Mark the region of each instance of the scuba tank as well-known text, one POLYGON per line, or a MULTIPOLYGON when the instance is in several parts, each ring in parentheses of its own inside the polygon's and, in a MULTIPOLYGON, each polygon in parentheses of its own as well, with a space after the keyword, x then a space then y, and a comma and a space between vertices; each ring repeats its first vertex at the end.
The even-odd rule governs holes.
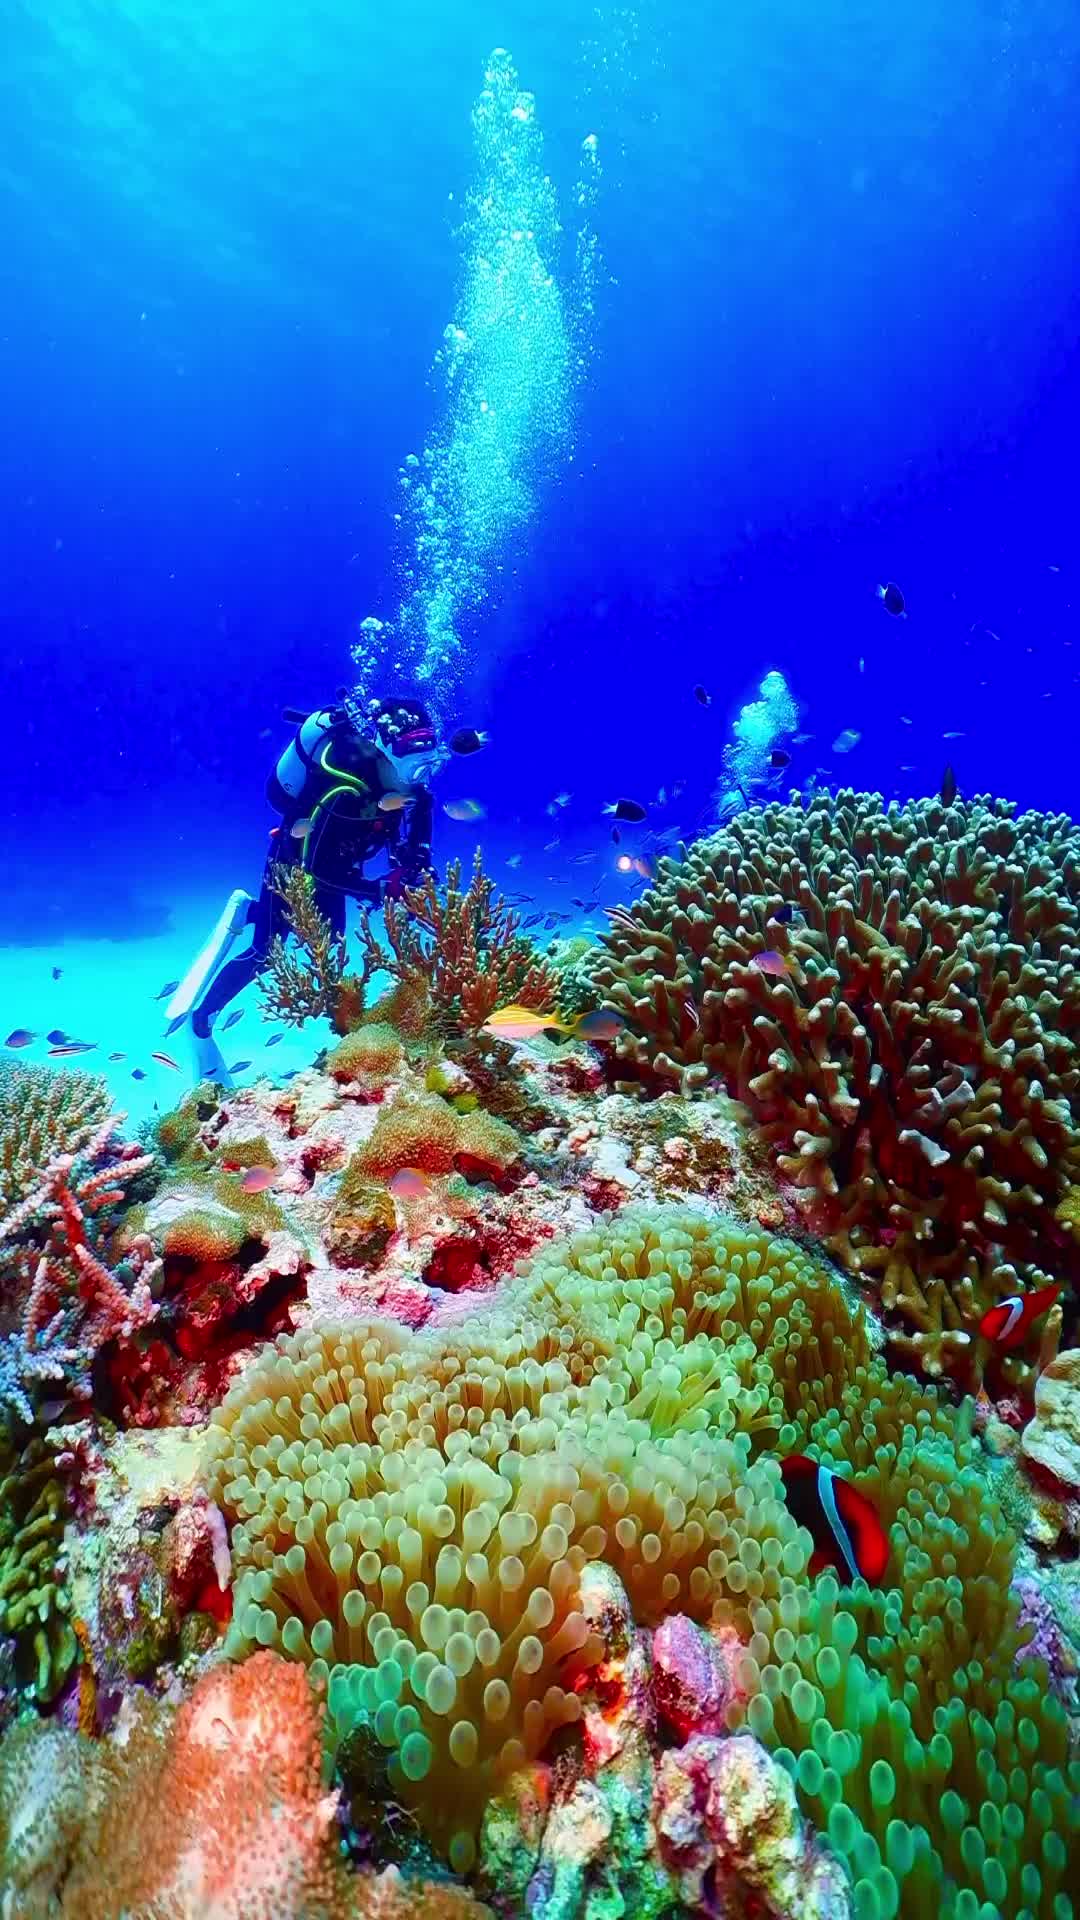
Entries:
POLYGON ((340 709, 324 708, 303 717, 290 708, 284 716, 301 722, 293 739, 281 755, 267 783, 267 799, 275 810, 284 814, 290 812, 304 792, 310 771, 333 729, 341 717, 340 709))

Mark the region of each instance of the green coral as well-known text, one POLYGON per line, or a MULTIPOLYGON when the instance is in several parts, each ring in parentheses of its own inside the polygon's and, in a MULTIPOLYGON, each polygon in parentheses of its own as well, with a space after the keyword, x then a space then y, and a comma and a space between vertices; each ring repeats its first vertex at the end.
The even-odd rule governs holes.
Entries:
POLYGON ((44 1706, 54 1698, 77 1659, 78 1645, 70 1621, 70 1600, 65 1581, 64 1531, 70 1505, 57 1462, 41 1440, 35 1438, 18 1454, 5 1447, 0 1461, 0 1634, 15 1640, 18 1676, 36 1702, 44 1706))
POLYGON ((156 1147, 167 1162, 172 1163, 194 1159, 202 1162, 210 1158, 210 1151, 199 1142, 200 1128, 213 1117, 220 1107, 220 1090, 209 1082, 201 1082, 176 1108, 154 1119, 149 1130, 149 1144, 156 1147))
POLYGON ((357 1166, 354 1157, 342 1176, 325 1235, 327 1250, 334 1263, 344 1267, 372 1266, 380 1257, 397 1225, 395 1204, 387 1188, 367 1177, 357 1166))
POLYGON ((718 1076, 745 1106, 783 1176, 799 1191, 809 1222, 878 1294, 898 1349, 932 1373, 969 1370, 979 1321, 995 1301, 1054 1276, 1080 1276, 1080 1239, 1062 1244, 1053 1213, 1080 1178, 1080 831, 1065 817, 1015 812, 1001 800, 882 802, 880 795, 844 792, 748 810, 678 861, 661 859, 655 884, 608 934, 592 973, 605 1002, 626 1016, 619 1055, 662 1080, 699 1088, 718 1076))

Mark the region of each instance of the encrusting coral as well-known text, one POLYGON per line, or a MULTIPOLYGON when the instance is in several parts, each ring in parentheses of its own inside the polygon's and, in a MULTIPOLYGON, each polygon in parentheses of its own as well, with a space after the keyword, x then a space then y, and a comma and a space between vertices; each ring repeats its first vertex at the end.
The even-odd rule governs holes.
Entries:
POLYGON ((463 889, 460 861, 449 864, 444 889, 429 874, 420 885, 405 890, 401 903, 389 899, 383 907, 387 946, 376 938, 368 915, 362 918, 366 976, 377 970, 388 971, 399 985, 427 998, 432 1025, 440 1033, 476 1032, 499 1006, 515 1003, 542 1010, 554 1006, 559 984, 558 974, 521 930, 517 914, 494 890, 494 883, 484 871, 478 848, 469 885, 463 889))
POLYGON ((1006 1912, 1058 1913, 1076 1863, 1077 1768, 1068 1761, 1065 1714, 1016 1660, 1023 1644, 1009 1587, 1014 1542, 953 1412, 908 1379, 890 1379, 834 1277, 794 1244, 673 1208, 653 1215, 627 1213, 570 1243, 546 1249, 492 1307, 455 1331, 408 1336, 386 1323, 324 1327, 281 1340, 243 1375, 214 1419, 209 1488, 232 1518, 237 1600, 229 1649, 277 1646, 329 1681, 331 1721, 339 1742, 363 1725, 384 1755, 390 1792, 412 1805, 457 1868, 470 1865, 483 1804, 502 1781, 582 1717, 581 1691, 603 1650, 580 1601, 585 1567, 603 1559, 626 1587, 637 1623, 649 1626, 678 1611, 742 1643, 728 1725, 744 1723, 789 1769, 803 1809, 849 1866, 859 1918, 932 1912, 960 1920, 985 1900, 1006 1912), (812 1543, 788 1512, 776 1456, 803 1449, 853 1477, 879 1510, 892 1549, 886 1589, 807 1577, 812 1543))
POLYGON ((447 1174, 457 1170, 476 1178, 501 1179, 519 1156, 523 1147, 519 1135, 505 1122, 481 1110, 461 1113, 439 1096, 425 1093, 399 1097, 381 1109, 374 1129, 354 1153, 350 1166, 355 1176, 388 1179, 403 1168, 414 1167, 431 1174, 447 1174))
MULTIPOLYGON (((802 1191, 808 1219, 849 1267, 877 1289, 897 1349, 931 1372, 969 1373, 979 1319, 995 1301, 1044 1281, 1080 1274, 1080 1248, 1064 1201, 1080 1180, 1080 830, 1064 816, 1024 813, 993 799, 897 802, 847 791, 749 809, 678 861, 661 859, 655 884, 605 936, 607 953, 592 969, 598 995, 629 1022, 617 1045, 621 1058, 665 1080, 702 1087, 715 1075, 745 1104, 785 1179, 802 1191)), ((1022 1354, 1005 1364, 1008 1378, 1023 1378, 1022 1354)))

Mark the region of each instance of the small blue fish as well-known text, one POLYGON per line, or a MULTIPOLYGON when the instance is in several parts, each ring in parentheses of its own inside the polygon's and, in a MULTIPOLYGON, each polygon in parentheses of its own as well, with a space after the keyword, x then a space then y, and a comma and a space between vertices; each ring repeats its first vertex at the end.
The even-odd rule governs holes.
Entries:
POLYGON ((283 1037, 282 1032, 277 1032, 267 1038, 265 1043, 268 1048, 279 1043, 283 1037))
POLYGON ((59 1029, 53 1029, 45 1036, 50 1045, 62 1045, 66 1043, 68 1037, 64 1031, 59 1029))
POLYGON ((63 969, 58 966, 53 966, 51 970, 52 979, 56 981, 60 979, 62 975, 63 969))
POLYGON ((180 1027, 184 1025, 188 1017, 187 1013, 182 1013, 171 1020, 166 1027, 164 1036, 166 1039, 172 1036, 180 1027))
POLYGON ((231 1074, 239 1074, 249 1069, 252 1064, 250 1060, 244 1060, 232 1064, 227 1070, 231 1074))
POLYGON ((123 1061, 127 1056, 122 1052, 113 1052, 108 1057, 109 1063, 117 1063, 123 1061))
POLYGON ((29 1030, 15 1028, 7 1037, 4 1043, 7 1048, 22 1048, 32 1043, 37 1036, 29 1030))
POLYGON ((238 1009, 229 1014, 222 1027, 223 1032, 227 1031, 236 1025, 243 1016, 243 1009, 238 1009))
POLYGON ((156 1003, 172 995, 176 990, 179 985, 179 980, 174 980, 164 984, 164 985, 154 997, 156 1003))
POLYGON ((146 1076, 145 1072, 140 1068, 135 1068, 132 1072, 131 1076, 133 1080, 140 1081, 144 1080, 146 1076))

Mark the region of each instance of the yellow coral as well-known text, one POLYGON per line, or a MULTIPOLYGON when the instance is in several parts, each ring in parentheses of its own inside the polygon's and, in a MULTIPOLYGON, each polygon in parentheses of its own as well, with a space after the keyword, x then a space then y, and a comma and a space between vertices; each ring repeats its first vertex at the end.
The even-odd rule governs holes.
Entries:
POLYGON ((399 1068, 404 1056, 403 1042, 394 1027, 384 1022, 372 1022, 350 1032, 327 1056, 326 1069, 333 1079, 343 1083, 359 1082, 364 1088, 377 1088, 385 1084, 399 1068))

